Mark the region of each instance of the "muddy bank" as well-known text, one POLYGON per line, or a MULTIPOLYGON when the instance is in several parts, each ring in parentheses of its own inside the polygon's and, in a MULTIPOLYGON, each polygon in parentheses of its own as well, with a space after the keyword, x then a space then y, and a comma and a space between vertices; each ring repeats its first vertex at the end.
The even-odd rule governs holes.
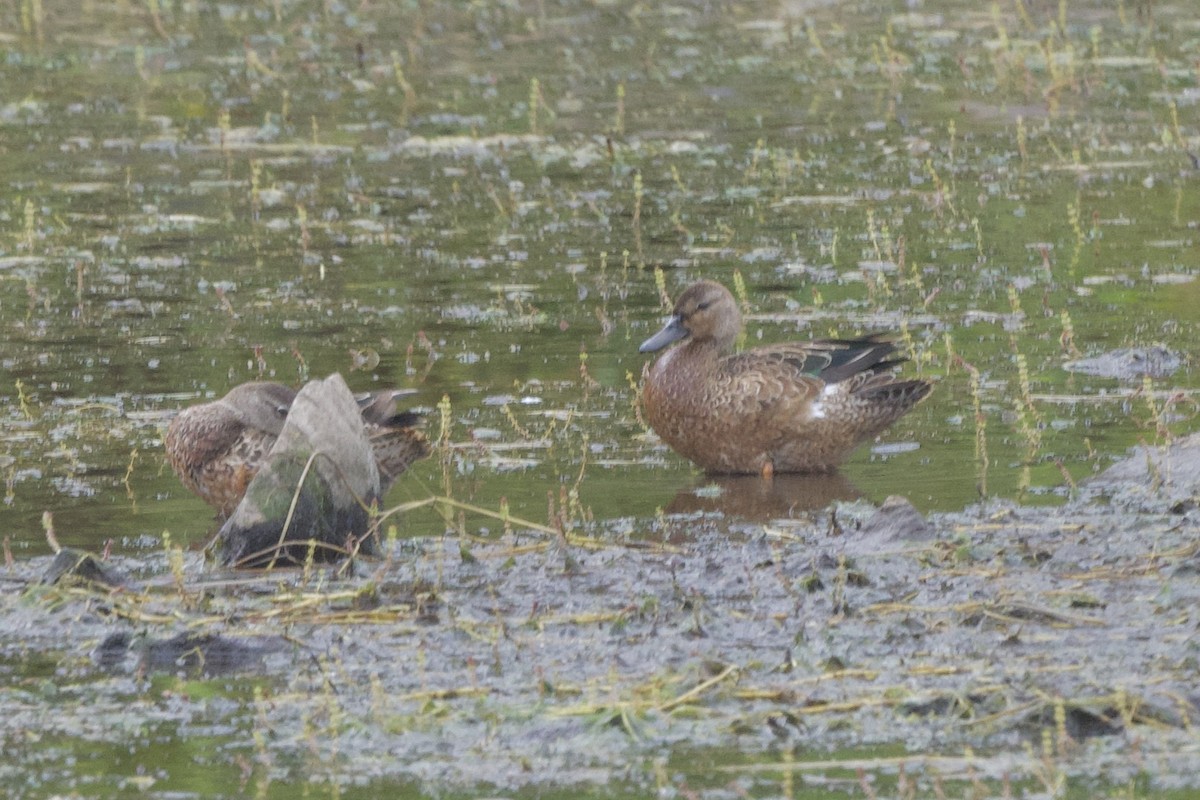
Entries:
MULTIPOLYGON (((1076 501, 1057 509, 990 504, 925 520, 899 498, 878 510, 859 502, 763 524, 740 523, 717 514, 674 515, 561 537, 514 530, 494 542, 453 537, 393 543, 385 560, 360 562, 349 576, 330 571, 279 571, 266 576, 213 572, 191 554, 113 560, 128 582, 117 589, 37 582, 50 559, 21 561, 3 570, 3 668, 8 677, 0 724, 12 764, 54 762, 86 743, 114 740, 134 749, 169 729, 180 738, 215 737, 211 768, 241 775, 242 786, 313 778, 351 786, 381 779, 452 791, 611 784, 720 793, 778 780, 783 761, 806 777, 831 771, 820 762, 846 750, 885 747, 918 784, 959 778, 1044 789, 1049 782, 1122 784, 1138 776, 1159 788, 1200 785, 1196 629, 1200 616, 1200 562, 1195 495, 1200 482, 1200 440, 1182 440, 1166 450, 1135 454, 1084 488, 1076 501), (700 765, 696 753, 743 764, 736 769, 700 765)), ((876 757, 860 763, 869 779, 890 780, 898 762, 876 757)))

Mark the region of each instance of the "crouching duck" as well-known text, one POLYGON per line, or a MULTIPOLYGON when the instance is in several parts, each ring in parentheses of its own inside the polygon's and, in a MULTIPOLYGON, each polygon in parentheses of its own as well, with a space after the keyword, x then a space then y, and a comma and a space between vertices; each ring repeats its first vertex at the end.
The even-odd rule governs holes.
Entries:
MULTIPOLYGON (((171 422, 164 436, 167 459, 183 484, 215 508, 223 519, 231 515, 280 434, 296 393, 280 383, 252 382, 236 386, 221 399, 183 409, 171 422)), ((358 403, 381 481, 381 493, 385 493, 395 480, 413 462, 428 455, 431 450, 426 437, 417 427, 420 421, 419 414, 397 410, 396 398, 408 392, 389 390, 363 396, 358 403)))

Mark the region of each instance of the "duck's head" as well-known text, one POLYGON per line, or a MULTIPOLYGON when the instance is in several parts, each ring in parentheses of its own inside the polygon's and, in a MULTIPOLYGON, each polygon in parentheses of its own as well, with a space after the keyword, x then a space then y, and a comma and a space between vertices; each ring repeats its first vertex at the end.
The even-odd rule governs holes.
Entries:
POLYGON ((742 318, 734 297, 722 284, 705 280, 693 284, 680 295, 675 304, 671 317, 660 331, 641 344, 638 351, 643 353, 657 351, 676 341, 687 338, 696 343, 710 343, 722 350, 730 349, 741 330, 742 318))
POLYGON ((295 396, 295 392, 282 384, 263 382, 250 382, 235 387, 219 401, 229 409, 246 425, 277 436, 281 431, 295 396))

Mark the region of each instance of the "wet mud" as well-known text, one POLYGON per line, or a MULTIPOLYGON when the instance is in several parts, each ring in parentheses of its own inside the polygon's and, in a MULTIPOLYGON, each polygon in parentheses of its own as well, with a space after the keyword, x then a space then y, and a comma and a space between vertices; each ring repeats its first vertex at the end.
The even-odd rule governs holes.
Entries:
POLYGON ((756 523, 712 510, 667 514, 636 534, 608 529, 553 535, 516 529, 495 540, 451 536, 389 543, 386 557, 341 568, 220 573, 193 555, 111 559, 126 583, 40 582, 50 558, 19 561, 3 570, 4 664, 40 659, 55 664, 56 701, 26 681, 3 694, 0 732, 19 759, 23 730, 101 739, 146 716, 188 725, 193 736, 234 730, 220 757, 274 765, 273 780, 299 779, 317 769, 332 781, 397 780, 440 791, 655 785, 655 766, 699 752, 737 753, 740 767, 711 767, 722 793, 848 749, 887 748, 898 760, 874 765, 893 778, 901 762, 912 780, 971 779, 1037 786, 1054 776, 1116 785, 1136 778, 1164 787, 1200 786, 1195 669, 1200 605, 1200 548, 1194 499, 1200 482, 1200 438, 1131 454, 1058 509, 991 503, 925 518, 901 497, 876 508, 858 500, 756 523), (259 688, 221 701, 160 691, 163 676, 192 681, 243 679, 259 688))

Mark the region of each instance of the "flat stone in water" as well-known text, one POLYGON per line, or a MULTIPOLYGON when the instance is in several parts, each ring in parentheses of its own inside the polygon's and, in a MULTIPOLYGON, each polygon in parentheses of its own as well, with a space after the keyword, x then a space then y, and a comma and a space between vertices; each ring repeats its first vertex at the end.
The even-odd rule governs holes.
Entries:
POLYGON ((1062 367, 1068 371, 1097 376, 1131 380, 1139 379, 1145 376, 1160 378, 1169 376, 1180 368, 1182 361, 1179 355, 1160 345, 1154 345, 1147 347, 1118 349, 1097 356, 1066 362, 1062 367))
POLYGON ((72 548, 62 548, 56 555, 53 561, 41 578, 41 583, 51 585, 59 583, 66 579, 72 579, 79 582, 107 587, 119 587, 126 583, 125 577, 116 569, 104 563, 92 554, 72 548))

